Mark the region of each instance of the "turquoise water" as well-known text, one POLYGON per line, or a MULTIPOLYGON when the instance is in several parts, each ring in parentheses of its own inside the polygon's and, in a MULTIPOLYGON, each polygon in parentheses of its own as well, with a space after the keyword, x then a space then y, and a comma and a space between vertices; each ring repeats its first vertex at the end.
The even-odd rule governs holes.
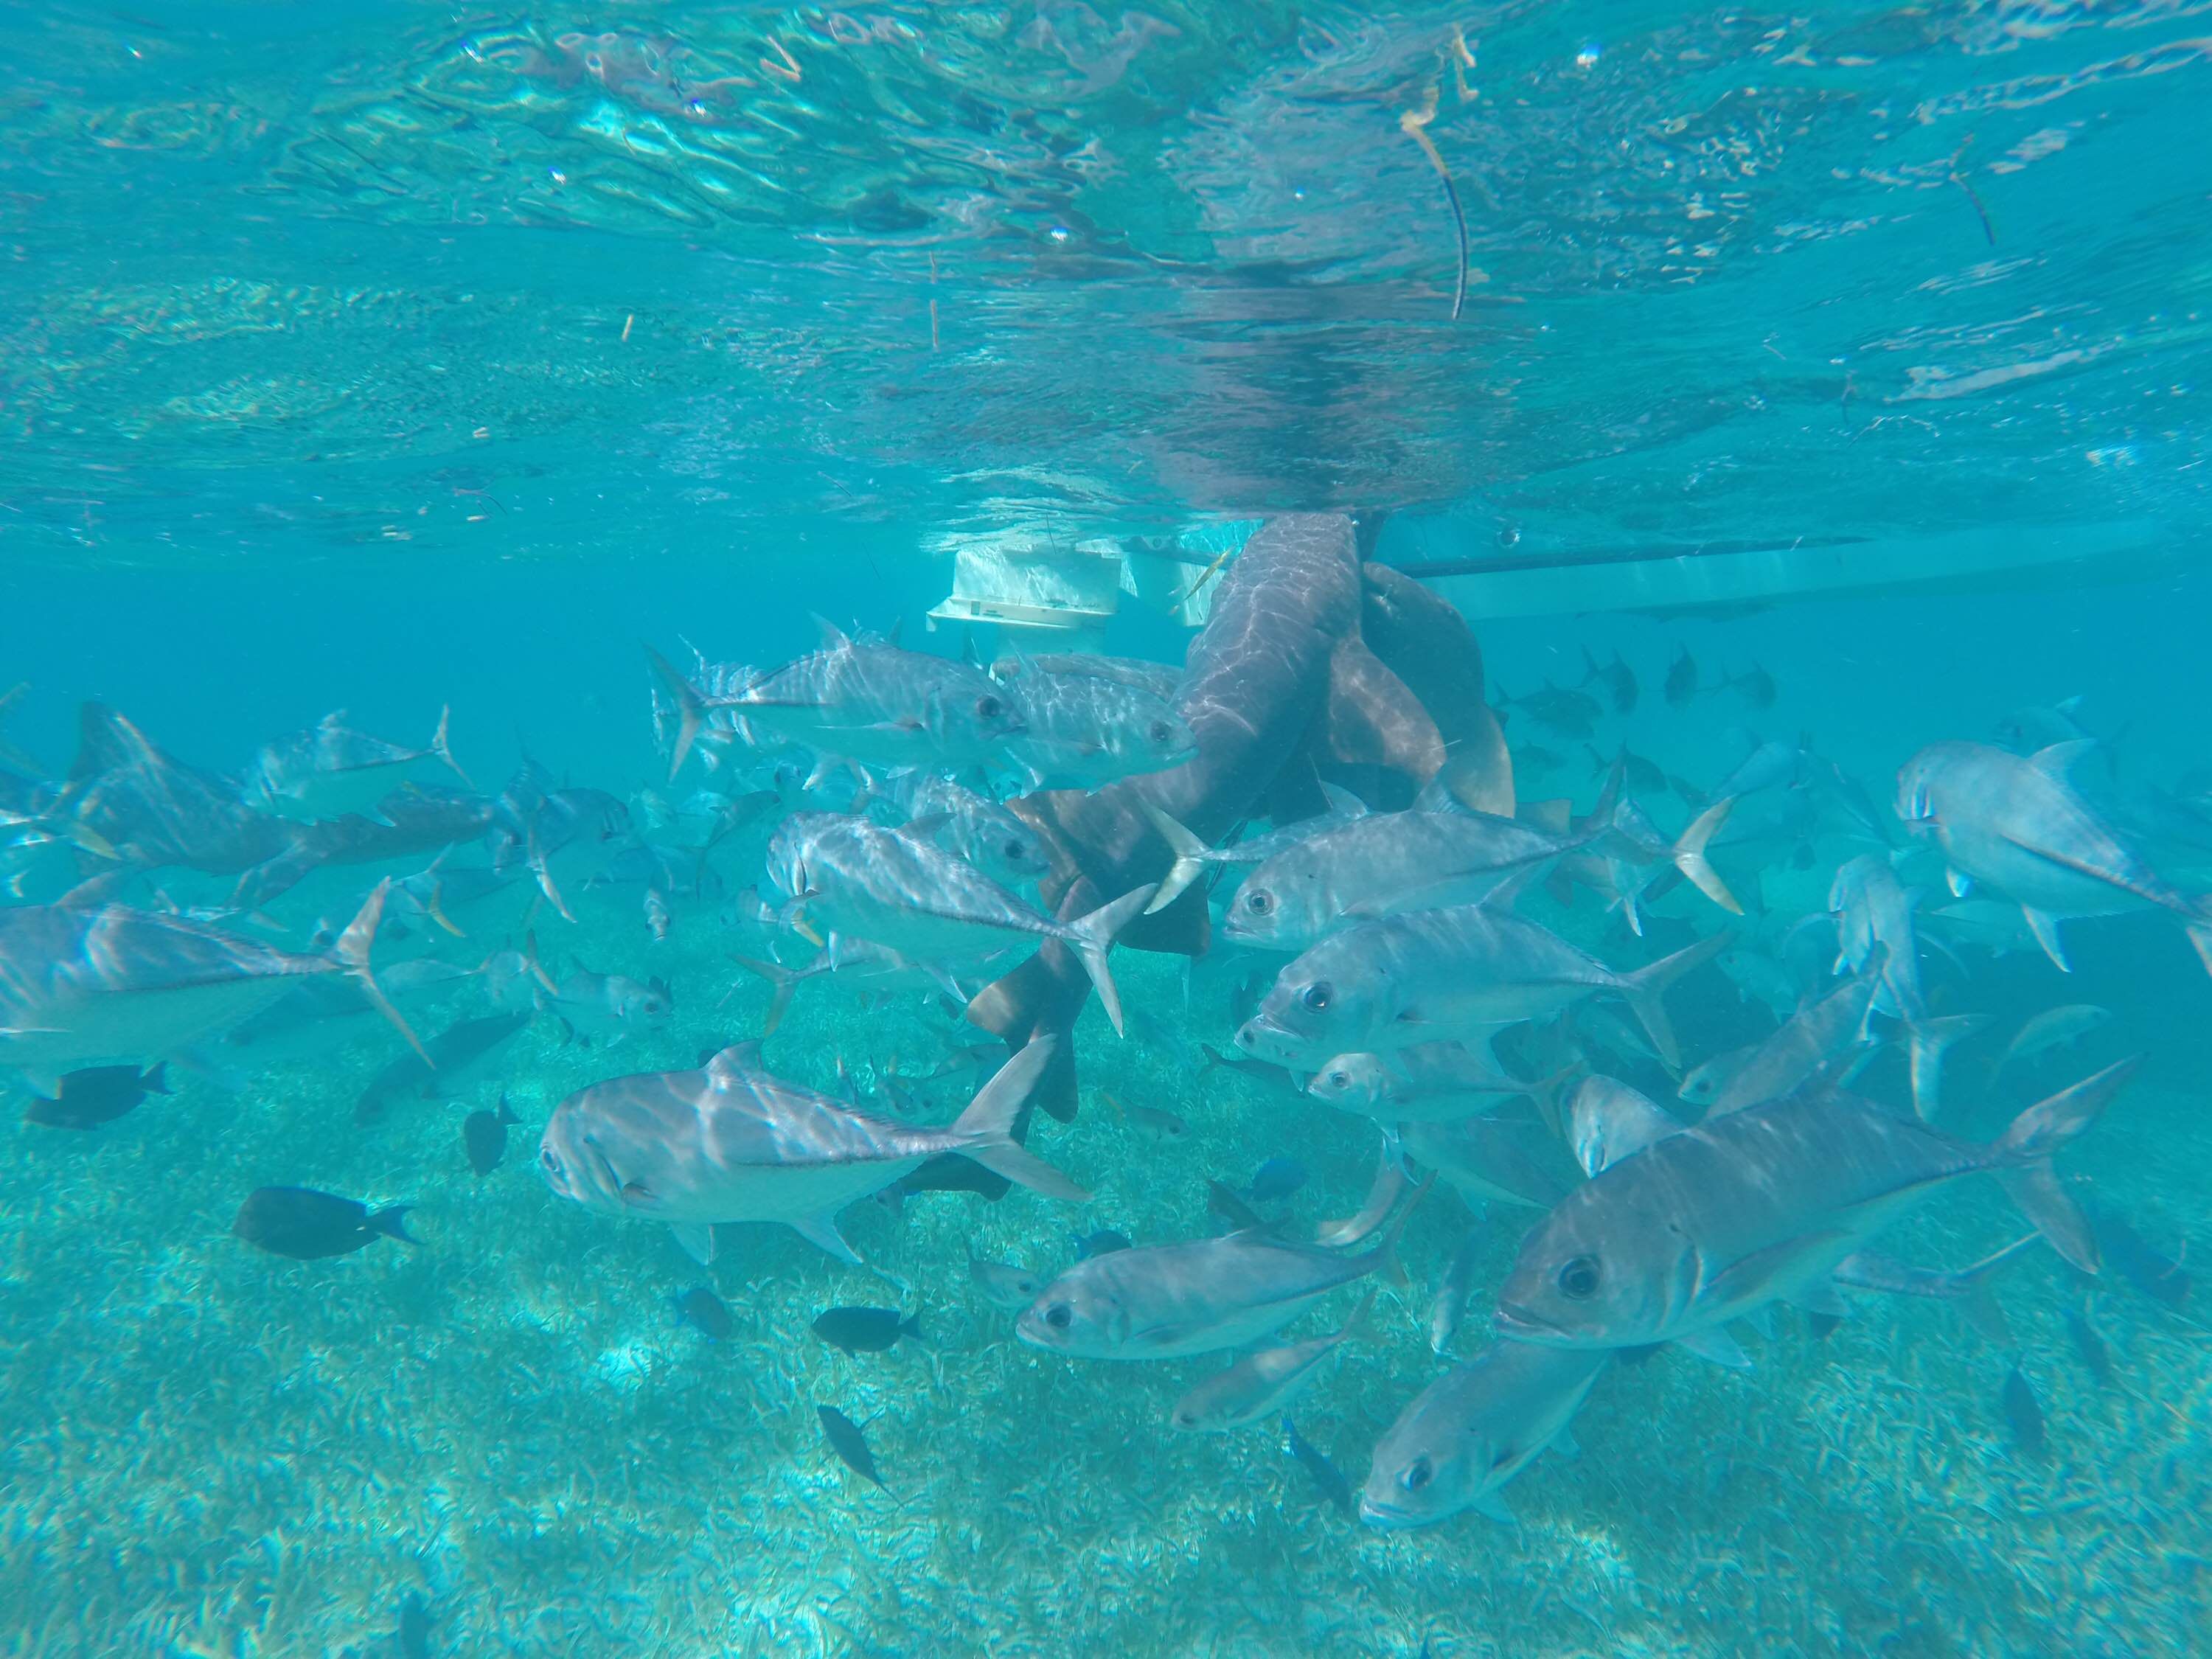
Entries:
MULTIPOLYGON (((586 1044, 537 1011, 491 1065, 356 1122, 356 1103, 402 1042, 369 1017, 273 1052, 220 1034, 100 1060, 168 1065, 172 1091, 88 1132, 30 1122, 28 1090, 47 1079, 0 1067, 0 1653, 50 1655, 2191 1653, 2212 1624, 2204 1333, 2194 1293, 2174 1306, 2110 1266, 2093 1286, 2039 1248, 1993 1279, 2010 1337, 1925 1297, 1848 1292, 1852 1317, 1824 1338, 1791 1309, 1730 1371, 1678 1349, 1601 1377, 1576 1420, 1578 1458, 1546 1454, 1507 1487, 1511 1527, 1476 1514, 1385 1534, 1339 1512, 1265 1421, 1220 1437, 1169 1425, 1180 1395, 1228 1358, 1071 1360, 1019 1341, 968 1258, 1072 1262, 1076 1235, 1115 1229, 1145 1248, 1207 1235, 1207 1180, 1247 1182, 1265 1159, 1299 1159, 1310 1179, 1272 1210, 1299 1237, 1359 1209, 1376 1127, 1272 1080, 1206 1066, 1259 963, 1125 949, 1113 957, 1129 1034, 1117 1039, 1094 998, 1073 1038, 1082 1077, 1069 1123, 1038 1117, 1028 1145, 1095 1194, 860 1200, 842 1213, 862 1266, 835 1260, 784 1227, 722 1227, 710 1267, 662 1229, 561 1200, 533 1167, 538 1133, 586 1086, 763 1034, 768 989, 729 957, 772 949, 794 967, 813 953, 732 919, 796 791, 662 882, 668 937, 644 910, 642 847, 696 844, 653 799, 724 787, 752 763, 670 781, 644 650, 769 665, 813 648, 816 613, 947 657, 1055 648, 1055 636, 926 614, 959 584, 953 555, 1012 532, 1060 550, 1103 538, 1133 573, 1085 647, 1178 664, 1194 635, 1169 603, 1254 519, 1358 513, 1373 555, 1456 603, 1504 710, 1519 797, 1590 804, 1624 744, 1702 798, 1743 757, 1746 733, 1796 738, 1859 783, 1895 837, 1899 878, 1944 904, 1943 867, 1889 813, 1898 766, 1921 747, 2078 696, 2081 727, 2108 741, 2111 811, 2179 890, 2212 889, 2202 710, 2212 47, 2192 8, 2167 4, 1827 8, 1818 16, 1646 3, 1443 9, 620 5, 566 11, 191 3, 152 14, 88 3, 0 13, 0 736, 12 906, 52 906, 79 880, 135 911, 198 907, 227 934, 306 951, 380 880, 490 860, 480 838, 316 871, 247 915, 236 882, 67 830, 82 704, 116 710, 235 795, 258 748, 332 711, 411 746, 450 705, 453 750, 495 795, 526 759, 626 804, 599 859, 561 862, 563 920, 526 873, 452 914, 458 932, 386 922, 374 966, 470 969, 533 939, 550 975, 620 973, 672 988, 659 1024, 586 1044), (312 1261, 256 1250, 231 1231, 247 1193, 304 1186, 412 1206, 416 1240, 312 1261), (1629 663, 1641 689, 1585 739, 1516 700, 1629 663), (846 1355, 810 1324, 840 1304, 918 1314, 924 1338, 846 1355), (463 1120, 504 1096, 519 1118, 501 1164, 476 1174, 463 1120), (861 1423, 888 1491, 844 1468, 815 1407, 861 1423), (675 1298, 709 1285, 735 1329, 725 1342, 678 1320, 675 1298), (2007 1413, 2015 1367, 2040 1401, 2039 1451, 2007 1413), (1177 1114, 1183 1139, 1154 1145, 1112 1103, 1177 1114), (1661 689, 1680 651, 1705 688, 1680 703, 1661 689), (1711 688, 1762 664, 1772 704, 1711 688), (2113 1374, 2100 1382, 2068 1323, 2100 1333, 2113 1374), (1535 595, 1485 570, 1567 568, 1535 595)), ((2160 915, 2069 922, 2065 976, 2031 944, 1922 939, 1931 1006, 1988 1018, 1948 1066, 1943 1129, 1980 1142, 2035 1097, 2128 1054, 2144 1066, 2094 1130, 2063 1155, 2070 1189, 2187 1263, 2208 1200, 2211 988, 2179 927, 2160 915), (2111 1011, 2077 1048, 1996 1071, 2027 1020, 2062 1004, 2111 1011)), ((1426 1328, 1438 1279, 1472 1223, 1459 1196, 1431 1192, 1407 1223, 1370 1334, 1344 1347, 1291 1410, 1356 1492, 1398 1413, 1446 1367, 1426 1328)), ((953 1045, 988 1040, 933 990, 805 983, 765 1045, 775 1072, 942 1124, 966 1085, 923 1080, 953 1045)), ((1723 927, 1790 963, 1838 866, 1873 845, 1846 815, 1713 860, 1752 914, 1655 894, 1642 940, 1589 892, 1521 911, 1625 966, 1723 927)), ((1962 1267, 2024 1231, 1993 1182, 1949 1187, 1881 1247, 1922 1267, 1962 1267)), ((1668 996, 1690 1066, 1775 1023, 1717 969, 1668 996)), ((1495 1206, 1473 1273, 1462 1361, 1494 1340, 1485 1325, 1534 1211, 1495 1206)), ((1577 1036, 1592 1068, 1692 1115, 1650 1058, 1577 1036)), ((491 1008, 488 975, 462 977, 407 1013, 426 1036, 491 1008)), ((1906 1083, 1886 1048, 1853 1086, 1900 1106, 1906 1083)), ((1632 791, 1671 836, 1692 804, 1673 787, 1632 791)), ((1291 1339, 1334 1330, 1357 1291, 1288 1327, 1291 1339)), ((1551 1037, 1500 1042, 1531 1077, 1551 1037)))

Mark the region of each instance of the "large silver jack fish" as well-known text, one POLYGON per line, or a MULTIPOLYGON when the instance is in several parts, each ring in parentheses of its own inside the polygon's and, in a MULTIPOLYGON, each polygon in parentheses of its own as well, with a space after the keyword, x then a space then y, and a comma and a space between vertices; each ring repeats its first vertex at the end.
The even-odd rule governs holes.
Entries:
POLYGON ((185 917, 113 905, 79 907, 63 904, 0 908, 0 1066, 20 1069, 40 1092, 52 1096, 61 1074, 95 1064, 149 1064, 180 1054, 265 1010, 306 976, 343 974, 352 977, 369 1000, 421 1054, 422 1047, 370 973, 369 950, 390 887, 381 882, 328 952, 293 953, 185 917))
POLYGON ((860 1260, 836 1229, 836 1215, 847 1205, 889 1187, 935 1156, 957 1153, 1045 1195, 1079 1202, 1089 1194, 1012 1139, 1013 1124, 1052 1057, 1052 1042, 1045 1039, 1014 1055, 948 1127, 927 1127, 884 1118, 770 1073, 756 1040, 730 1046, 700 1069, 622 1077, 585 1088, 560 1103, 543 1132, 539 1172, 554 1192, 600 1213, 663 1222, 686 1251, 702 1264, 712 1259, 714 1224, 740 1221, 782 1222, 840 1260, 860 1260))

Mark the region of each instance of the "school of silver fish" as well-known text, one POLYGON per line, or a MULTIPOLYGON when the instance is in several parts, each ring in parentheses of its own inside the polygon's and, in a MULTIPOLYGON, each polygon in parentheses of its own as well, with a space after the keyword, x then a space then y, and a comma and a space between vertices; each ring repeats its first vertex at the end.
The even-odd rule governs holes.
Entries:
MULTIPOLYGON (((2122 1090, 2130 1061, 2069 1074, 2063 1053, 2111 1018, 2091 1005, 2060 1005, 2017 1027, 1992 1068, 2023 1100, 1993 1139, 1942 1128, 1945 1055, 1988 1030, 1961 950, 2037 951, 2063 972, 2075 924, 2134 911, 2171 919, 2212 970, 2212 899, 2185 879, 2177 847, 2212 845, 2202 801, 2110 788, 2096 744, 2057 711, 2023 711, 1994 741, 1935 740, 1902 760, 1889 811, 1806 740, 1758 740, 1710 791, 1676 785, 1648 760, 1599 753, 1587 805, 1525 799, 1505 726, 1536 723, 1579 738, 1637 702, 1635 672, 1616 653, 1577 689, 1549 687, 1493 708, 1466 623, 1420 584, 1363 559, 1359 524, 1319 513, 1269 520, 1225 568, 1183 664, 1015 653, 990 664, 828 627, 818 650, 767 666, 651 655, 656 783, 627 796, 558 781, 534 762, 486 796, 456 761, 445 709, 421 748, 363 734, 337 713, 224 775, 173 759, 118 712, 87 703, 65 775, 0 744, 0 1071, 49 1105, 98 1068, 174 1066, 228 1082, 389 1029, 394 1054, 357 1112, 501 1071, 510 1039, 539 1020, 604 1059, 605 1077, 559 1102, 536 1157, 551 1193, 601 1217, 658 1224, 702 1262, 725 1223, 777 1222, 848 1261, 839 1212, 863 1199, 1017 1185, 1073 1206, 1087 1194, 1024 1145, 1032 1111, 1075 1115, 1078 1016, 1094 995, 1122 1041, 1162 1041, 1152 1012, 1125 1002, 1109 960, 1115 947, 1181 954, 1224 1066, 1264 1077, 1363 1124, 1379 1150, 1376 1181, 1358 1215, 1316 1229, 1224 1188, 1221 1234, 1133 1243, 1101 1233, 1064 1268, 973 1260, 966 1278, 1025 1345, 1066 1360, 1226 1361, 1162 1393, 1164 1425, 1191 1432, 1267 1431, 1349 1344, 1394 1342, 1401 1238, 1419 1206, 1463 1206, 1425 1322, 1437 1356, 1458 1352, 1470 1302, 1494 1334, 1411 1400, 1374 1449, 1358 1513, 1378 1529, 1510 1514, 1502 1491, 1547 1448, 1569 1451, 1577 1411, 1664 1344, 1734 1367, 1779 1304, 1839 1316, 1844 1287, 1966 1298, 1990 1264, 1950 1273, 1885 1255, 1885 1234, 1985 1176, 2065 1263, 2096 1273, 2099 1234, 2056 1162, 2122 1090), (865 1102, 780 1077, 763 1049, 794 994, 911 995, 945 1030, 944 1064, 865 1102), (628 916, 642 963, 674 933, 702 930, 775 991, 766 1030, 674 1070, 624 1069, 685 1000, 723 993, 567 953, 561 936, 582 908, 628 916), (1817 850, 1832 868, 1825 908, 1780 918, 1759 906, 1761 869, 1817 850), (1473 1283, 1492 1206, 1532 1220, 1500 1285, 1473 1283), (1741 1041, 1686 1053, 1676 1012, 1718 999, 1741 1041), (336 926, 301 915, 295 895, 346 904, 336 926), (1286 1328, 1334 1300, 1334 1322, 1297 1339, 1286 1328)), ((1133 1098, 1118 1121, 1156 1146, 1188 1134, 1183 1117, 1133 1098)), ((1696 694, 1686 651, 1666 678, 1670 707, 1696 694)))

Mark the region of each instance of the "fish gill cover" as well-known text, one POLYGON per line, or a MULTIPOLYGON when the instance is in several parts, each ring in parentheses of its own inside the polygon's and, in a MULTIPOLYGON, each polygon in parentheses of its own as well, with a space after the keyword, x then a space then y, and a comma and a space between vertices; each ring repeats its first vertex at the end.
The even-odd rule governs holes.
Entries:
POLYGON ((2194 1652, 2212 1619, 2203 1325, 2192 1263, 2211 1189, 2212 768, 2202 720, 2211 46, 2188 7, 1987 3, 1764 12, 1691 4, 605 6, 520 9, 203 0, 0 12, 0 1654, 1365 1654, 2194 1652), (964 623, 947 590, 1059 627, 964 623))

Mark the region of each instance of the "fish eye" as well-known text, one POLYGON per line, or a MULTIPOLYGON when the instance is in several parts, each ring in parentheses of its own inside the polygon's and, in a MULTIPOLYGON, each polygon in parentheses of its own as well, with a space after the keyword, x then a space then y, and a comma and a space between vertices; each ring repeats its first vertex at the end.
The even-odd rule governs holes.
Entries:
POLYGON ((1401 1474, 1401 1483, 1409 1492, 1418 1492, 1429 1484, 1433 1476, 1433 1464, 1428 1456, 1423 1455, 1415 1459, 1401 1474))
POLYGON ((1164 745, 1171 740, 1173 734, 1171 727, 1164 720, 1156 720, 1151 725, 1148 734, 1151 741, 1156 744, 1164 745))
POLYGON ((1263 890, 1249 894, 1246 901, 1248 908, 1255 915, 1265 915, 1272 909, 1273 902, 1271 895, 1263 890))
POLYGON ((1198 1419, 1195 1413, 1187 1409, 1182 1409, 1175 1412, 1174 1419, 1176 1426, 1186 1429, 1194 1428, 1198 1419))
POLYGON ((1020 861, 1024 859, 1027 850, 1021 841, 1009 839, 1005 844, 1003 851, 1006 858, 1012 861, 1020 861))
POLYGON ((1055 1329, 1066 1329, 1072 1322, 1072 1310, 1069 1304, 1062 1303, 1054 1304, 1047 1310, 1043 1316, 1045 1324, 1055 1329))
POLYGON ((1587 1300, 1596 1292, 1600 1281, 1599 1266, 1595 1256, 1583 1255, 1569 1260, 1559 1270, 1557 1281, 1561 1293, 1570 1299, 1577 1301, 1587 1300))
POLYGON ((1328 1073, 1328 1080, 1333 1086, 1340 1087, 1348 1086, 1350 1080, 1349 1073, 1339 1068, 1328 1073))
POLYGON ((1308 1010, 1318 1012, 1325 1010, 1329 1006, 1333 994, 1331 986, 1326 981, 1317 981, 1306 988, 1300 1000, 1308 1010))
POLYGON ((995 696, 985 695, 978 699, 975 705, 975 711, 979 717, 986 720, 996 720, 1002 711, 1002 703, 995 696))

